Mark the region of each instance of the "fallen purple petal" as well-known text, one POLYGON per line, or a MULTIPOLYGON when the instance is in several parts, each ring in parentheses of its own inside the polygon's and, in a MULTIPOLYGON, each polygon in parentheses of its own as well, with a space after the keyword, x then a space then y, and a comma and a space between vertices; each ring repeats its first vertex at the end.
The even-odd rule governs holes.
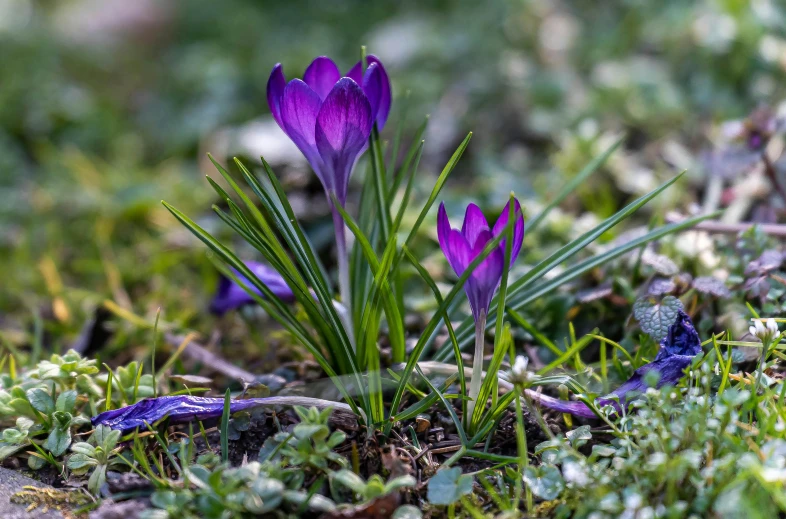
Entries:
MULTIPOLYGON (((220 417, 223 413, 224 405, 224 397, 201 397, 186 395, 178 395, 144 399, 134 404, 119 409, 107 411, 92 418, 91 422, 94 427, 102 425, 118 430, 125 434, 139 428, 145 430, 148 424, 152 425, 167 417, 172 424, 220 417)), ((313 398, 280 396, 234 400, 230 401, 230 414, 258 407, 290 405, 301 405, 322 408, 331 408, 337 411, 352 413, 351 408, 346 404, 313 398)))
MULTIPOLYGON (((619 411, 621 406, 626 406, 638 395, 645 391, 648 387, 645 381, 645 376, 654 369, 660 376, 655 386, 658 389, 667 385, 675 385, 682 377, 685 369, 690 366, 695 356, 702 351, 700 339, 689 316, 680 310, 676 319, 669 328, 667 336, 661 342, 661 348, 654 361, 638 368, 628 380, 610 394, 596 400, 596 404, 600 407, 611 405, 619 411)), ((582 402, 560 400, 528 390, 528 395, 542 406, 552 410, 584 418, 596 418, 595 413, 582 402)))

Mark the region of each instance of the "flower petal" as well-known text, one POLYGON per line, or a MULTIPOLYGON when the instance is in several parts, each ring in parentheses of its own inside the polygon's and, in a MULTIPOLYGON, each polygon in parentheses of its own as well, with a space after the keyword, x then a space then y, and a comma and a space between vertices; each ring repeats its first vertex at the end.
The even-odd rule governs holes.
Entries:
POLYGON ((392 99, 392 91, 389 77, 381 61, 375 55, 368 55, 367 58, 368 67, 365 75, 368 75, 368 71, 373 64, 378 67, 380 76, 377 87, 377 82, 375 79, 374 83, 378 93, 367 90, 362 64, 358 62, 347 72, 346 76, 352 79, 357 83, 363 85, 363 88, 369 98, 375 97, 378 99, 377 106, 374 112, 374 119, 377 124, 378 130, 382 130, 388 118, 391 107, 392 99))
POLYGON ((321 104, 319 96, 307 85, 298 78, 289 82, 285 87, 281 102, 281 118, 283 123, 282 128, 303 153, 311 164, 318 176, 322 179, 321 165, 315 139, 315 132, 317 117, 321 104))
MULTIPOLYGON (((511 264, 514 263, 520 251, 523 240, 525 229, 525 225, 522 210, 519 201, 514 198, 514 215, 516 219, 513 232, 513 240, 511 250, 511 264)), ((499 235, 504 230, 507 225, 508 221, 510 206, 510 200, 503 210, 493 228, 492 232, 495 237, 499 235)), ((499 245, 504 252, 505 244, 505 240, 503 239, 499 245)))
MULTIPOLYGON (((472 248, 474 249, 479 235, 484 231, 489 231, 489 226, 485 217, 479 207, 473 203, 470 203, 467 207, 462 228, 462 233, 465 237, 472 248)), ((482 245, 485 246, 487 240, 485 240, 482 245)))
POLYGON ((379 130, 381 131, 387 121, 391 107, 392 101, 392 91, 389 77, 381 61, 374 55, 368 55, 367 58, 369 65, 374 64, 378 65, 381 77, 381 86, 379 106, 376 116, 376 122, 379 130))
POLYGON ((362 87, 364 92, 368 98, 371 108, 372 120, 375 120, 378 112, 382 87, 382 75, 379 66, 373 62, 367 69, 363 79, 362 87))
MULTIPOLYGON (((221 315, 227 312, 248 304, 252 304, 256 301, 247 291, 230 279, 222 276, 219 282, 218 288, 210 306, 211 312, 221 315)), ((249 261, 246 265, 262 283, 268 287, 277 297, 286 302, 291 302, 295 299, 294 294, 281 275, 271 267, 261 263, 249 261)), ((233 269, 234 273, 242 283, 249 287, 255 294, 262 296, 261 291, 257 290, 249 280, 233 269)))
POLYGON ((359 60, 347 73, 345 76, 350 78, 354 80, 359 85, 363 83, 363 69, 362 65, 359 60))
POLYGON ((313 60, 305 72, 303 80, 318 95, 323 102, 341 76, 339 69, 332 59, 325 56, 320 56, 313 60))
POLYGON ((279 125, 283 129, 280 104, 286 85, 286 80, 283 71, 282 65, 279 63, 274 66, 271 72, 267 85, 267 99, 269 107, 274 118, 279 125))
POLYGON ((464 237, 459 231, 452 229, 445 208, 444 203, 441 203, 438 213, 438 218, 437 227, 440 246, 446 258, 456 274, 460 276, 463 273, 470 261, 471 248, 464 237))
MULTIPOLYGON (((501 280, 504 263, 504 251, 498 246, 480 263, 472 273, 467 283, 467 292, 476 321, 481 312, 487 312, 494 294, 501 280)), ((493 238, 491 231, 487 228, 480 231, 470 253, 470 260, 473 261, 482 253, 486 246, 493 238)))
MULTIPOLYGON (((478 287, 485 293, 487 293, 489 302, 494 292, 499 285, 501 280, 504 263, 504 250, 498 246, 484 259, 472 273, 471 278, 478 287)), ((475 244, 470 253, 470 261, 474 261, 474 259, 481 255, 486 246, 493 238, 490 230, 482 230, 478 236, 475 244)))
POLYGON ((315 137, 318 151, 325 167, 323 183, 328 191, 334 190, 341 203, 345 202, 349 177, 356 161, 365 148, 372 127, 371 108, 368 99, 359 85, 349 78, 342 78, 335 85, 318 111, 315 137))

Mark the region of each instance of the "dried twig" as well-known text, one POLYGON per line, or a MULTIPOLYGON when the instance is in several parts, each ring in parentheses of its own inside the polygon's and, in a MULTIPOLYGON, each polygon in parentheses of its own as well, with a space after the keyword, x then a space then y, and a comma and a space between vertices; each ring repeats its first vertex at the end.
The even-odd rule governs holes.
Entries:
MULTIPOLYGON (((218 373, 237 380, 245 382, 253 382, 257 377, 252 373, 232 364, 226 360, 199 344, 192 341, 187 344, 182 353, 185 356, 201 363, 208 368, 218 373)), ((167 333, 165 337, 166 342, 175 348, 183 342, 184 336, 167 333)))

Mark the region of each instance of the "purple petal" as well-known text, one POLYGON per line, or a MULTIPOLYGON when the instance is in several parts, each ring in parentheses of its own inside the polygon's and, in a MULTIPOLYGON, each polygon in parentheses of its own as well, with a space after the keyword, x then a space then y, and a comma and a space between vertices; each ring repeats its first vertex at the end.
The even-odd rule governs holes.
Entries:
MULTIPOLYGON (((496 247, 480 264, 472 273, 472 277, 484 287, 489 287, 492 292, 496 289, 500 282, 504 265, 504 252, 500 247, 496 247)), ((470 256, 471 261, 478 257, 483 251, 488 243, 493 239, 491 231, 487 230, 482 230, 478 236, 474 247, 471 249, 470 256)))
POLYGON ((372 126, 371 109, 368 99, 359 86, 351 78, 342 78, 335 85, 320 108, 317 116, 316 133, 316 143, 320 156, 325 167, 323 183, 328 191, 334 190, 341 203, 345 202, 348 183, 351 172, 357 159, 365 148, 372 126))
MULTIPOLYGON (((255 299, 240 286, 222 275, 216 294, 210 304, 210 310, 214 313, 220 315, 245 305, 255 303, 255 299)), ((295 298, 293 292, 279 273, 267 265, 250 261, 245 263, 259 280, 271 290, 277 297, 286 302, 293 302, 295 298)), ((235 275, 256 294, 262 296, 262 294, 249 280, 233 269, 235 275)))
POLYGON ((537 402, 542 406, 561 413, 567 413, 585 419, 592 419, 597 418, 593 411, 582 402, 578 401, 567 401, 561 400, 527 389, 527 394, 533 401, 537 402))
POLYGON ((286 86, 286 80, 283 71, 282 65, 279 63, 274 66, 271 72, 267 85, 267 99, 269 107, 274 118, 281 128, 285 129, 282 123, 280 103, 286 86))
POLYGON ((363 83, 363 69, 362 64, 359 60, 347 73, 345 76, 350 78, 354 80, 359 85, 363 83))
MULTIPOLYGON (((480 316, 481 312, 487 313, 493 296, 501 281, 504 264, 504 253, 501 248, 497 246, 489 255, 472 273, 466 285, 468 297, 476 319, 480 316)), ((492 238, 491 232, 487 229, 480 232, 476 240, 475 246, 470 253, 471 260, 477 258, 482 252, 487 244, 492 238)))
MULTIPOLYGON (((514 263, 520 251, 523 240, 525 229, 525 225, 520 204, 518 200, 514 199, 514 216, 516 219, 513 232, 513 241, 511 249, 511 264, 514 263)), ((502 233, 507 225, 508 221, 510 206, 510 200, 506 205, 493 228, 493 234, 495 237, 502 233)), ((503 251, 505 247, 505 240, 503 239, 500 244, 503 251)))
POLYGON ((318 95, 307 85, 298 78, 289 82, 285 87, 281 102, 281 116, 283 124, 283 129, 306 157, 319 177, 322 178, 322 172, 321 161, 316 147, 315 132, 319 110, 322 103, 318 95))
POLYGON ((446 258, 456 274, 460 276, 466 268, 470 261, 470 256, 471 250, 466 240, 459 231, 452 229, 445 208, 444 203, 441 203, 439 208, 437 225, 439 244, 446 258))
MULTIPOLYGON (((103 425, 126 433, 138 428, 146 430, 146 424, 152 425, 161 420, 168 417, 172 423, 179 423, 194 420, 203 420, 220 417, 223 413, 224 398, 199 397, 187 395, 178 395, 144 399, 132 405, 99 414, 92 418, 91 422, 94 427, 103 425)), ((230 412, 233 413, 264 405, 276 405, 281 397, 269 397, 234 400, 230 401, 230 412)))
MULTIPOLYGON (((472 248, 476 248, 476 243, 479 235, 484 231, 489 232, 489 226, 485 217, 479 207, 473 203, 470 203, 467 207, 462 228, 462 233, 472 248)), ((484 247, 487 240, 483 242, 481 248, 484 247)))
POLYGON ((379 106, 376 116, 376 122, 379 130, 381 131, 385 125, 388 118, 392 102, 392 91, 389 77, 381 61, 374 55, 368 55, 367 58, 369 65, 376 64, 379 68, 379 72, 381 76, 381 86, 379 106))
POLYGON ((376 119, 379 107, 382 88, 382 76, 380 71, 380 67, 377 64, 373 63, 367 69, 362 82, 362 88, 367 97, 368 97, 371 108, 372 120, 376 119))
POLYGON ((336 83, 341 77, 340 71, 332 59, 325 56, 320 56, 313 60, 305 72, 303 80, 315 92, 319 95, 320 99, 324 101, 336 83))
POLYGON ((462 234, 457 230, 451 229, 448 235, 443 251, 449 263, 453 269, 457 276, 461 276, 471 261, 471 249, 462 234))
POLYGON ((367 55, 367 61, 369 66, 366 71, 366 76, 372 65, 377 65, 380 78, 378 84, 375 79, 373 87, 379 91, 372 92, 367 88, 363 72, 362 62, 358 62, 347 72, 346 76, 352 79, 357 83, 363 85, 363 88, 369 98, 375 97, 379 100, 374 114, 374 118, 378 128, 381 132, 388 118, 391 107, 392 99, 392 92, 389 77, 381 61, 375 55, 367 55))
POLYGON ((661 349, 656 359, 662 356, 675 355, 694 356, 702 351, 701 341, 695 329, 689 316, 680 310, 674 324, 669 327, 667 335, 661 342, 661 349))

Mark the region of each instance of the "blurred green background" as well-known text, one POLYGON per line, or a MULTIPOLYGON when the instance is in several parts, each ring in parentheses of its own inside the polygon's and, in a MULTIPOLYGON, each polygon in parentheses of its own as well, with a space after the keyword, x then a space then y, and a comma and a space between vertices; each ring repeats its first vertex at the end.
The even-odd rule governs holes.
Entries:
MULTIPOLYGON (((281 62, 288 77, 298 77, 315 55, 330 55, 345 71, 358 60, 361 44, 384 61, 394 84, 394 114, 385 134, 392 137, 403 105, 408 104, 405 135, 410 135, 426 113, 431 115, 418 189, 423 192, 468 130, 475 132, 470 147, 445 194, 456 209, 470 198, 496 211, 511 189, 524 198, 530 215, 587 162, 623 132, 627 135, 624 147, 589 186, 584 186, 547 230, 555 241, 565 238, 684 168, 691 168, 690 186, 659 202, 662 207, 685 207, 700 200, 703 174, 700 154, 713 147, 719 121, 743 117, 760 103, 777 104, 784 96, 786 69, 786 8, 775 0, 574 0, 310 1, 0 0, 0 294, 0 329, 5 343, 24 344, 35 322, 44 322, 56 346, 67 347, 103 300, 151 321, 160 307, 164 322, 209 333, 213 322, 205 310, 217 276, 203 249, 159 204, 163 198, 230 241, 209 208, 217 200, 202 176, 214 173, 205 158, 208 151, 224 164, 235 154, 255 163, 262 153, 281 174, 306 225, 329 257, 330 224, 323 195, 296 149, 291 146, 270 117, 265 96, 266 81, 273 64, 281 62)), ((529 237, 530 251, 541 247, 537 237, 529 237)), ((434 251, 426 238, 424 255, 434 251)))

